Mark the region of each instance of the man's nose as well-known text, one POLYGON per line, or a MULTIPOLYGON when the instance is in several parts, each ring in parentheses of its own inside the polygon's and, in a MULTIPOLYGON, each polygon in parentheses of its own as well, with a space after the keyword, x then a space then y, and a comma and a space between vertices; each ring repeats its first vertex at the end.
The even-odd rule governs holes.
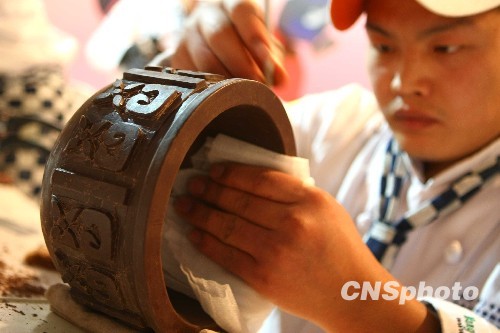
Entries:
POLYGON ((403 96, 426 96, 430 93, 431 89, 430 77, 425 65, 417 56, 411 55, 407 55, 402 58, 393 75, 391 82, 391 89, 395 94, 403 96))

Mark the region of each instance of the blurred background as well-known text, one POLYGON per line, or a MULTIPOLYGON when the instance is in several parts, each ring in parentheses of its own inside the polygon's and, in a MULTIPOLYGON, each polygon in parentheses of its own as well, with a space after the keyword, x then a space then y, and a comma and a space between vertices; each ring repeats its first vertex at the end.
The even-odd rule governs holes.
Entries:
MULTIPOLYGON (((122 72, 133 67, 142 67, 161 51, 175 46, 184 20, 195 0, 80 0, 76 1, 58 0, 0 0, 0 102, 0 183, 14 183, 37 201, 39 197, 44 166, 54 142, 68 119, 94 92, 122 77, 122 72)), ((364 34, 362 19, 348 32, 338 32, 331 27, 327 0, 271 0, 270 20, 273 34, 282 42, 285 53, 284 63, 291 77, 287 85, 273 89, 282 99, 288 101, 309 93, 319 92, 353 82, 369 87, 365 64, 367 40, 364 34)))
MULTIPOLYGON (((140 49, 150 51, 154 49, 157 42, 162 49, 162 44, 174 43, 179 26, 182 22, 184 0, 80 0, 76 1, 58 0, 45 0, 48 18, 54 25, 71 35, 77 40, 78 46, 75 56, 68 69, 69 78, 88 84, 97 89, 111 82, 120 75, 119 61, 127 53, 129 65, 137 58, 140 49)), ((369 88, 365 65, 367 39, 363 32, 363 23, 361 19, 352 30, 345 32, 338 32, 331 28, 327 10, 328 0, 272 0, 271 18, 274 31, 285 44, 287 48, 287 56, 285 62, 292 78, 287 86, 276 89, 276 93, 286 101, 304 94, 334 88, 350 82, 358 82, 369 88)))
MULTIPOLYGON (((59 274, 49 268, 46 273, 28 265, 52 262, 45 246, 41 230, 39 208, 45 166, 52 148, 65 124, 88 98, 98 90, 122 77, 122 72, 131 67, 142 67, 160 51, 172 47, 177 42, 180 28, 193 0, 0 0, 0 244, 0 296, 9 297, 9 307, 0 308, 0 332, 5 324, 12 328, 11 332, 41 331, 54 331, 58 317, 52 314, 48 304, 39 302, 48 286, 61 280, 59 274), (20 303, 10 304, 12 300, 21 300, 20 296, 36 298, 37 310, 33 312, 33 303, 20 303), (28 263, 27 258, 39 258, 28 263)), ((271 0, 271 29, 286 49, 285 63, 291 78, 289 84, 274 91, 284 100, 290 100, 305 94, 336 88, 349 82, 358 82, 368 87, 365 65, 366 41, 361 20, 351 31, 342 33, 332 30, 328 13, 328 0, 271 0)), ((67 328, 62 320, 60 332, 73 332, 75 328, 67 328)))

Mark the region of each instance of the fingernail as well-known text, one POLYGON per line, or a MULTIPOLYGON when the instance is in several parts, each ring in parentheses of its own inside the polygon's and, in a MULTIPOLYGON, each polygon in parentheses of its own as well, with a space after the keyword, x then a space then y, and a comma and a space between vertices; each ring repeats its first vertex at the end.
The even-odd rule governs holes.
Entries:
POLYGON ((285 47, 280 43, 278 39, 274 38, 272 43, 271 46, 271 50, 270 54, 274 64, 280 67, 284 67, 285 53, 285 47))
POLYGON ((267 46, 264 42, 260 42, 255 46, 255 50, 257 58, 259 59, 261 63, 265 63, 269 59, 271 58, 271 51, 268 45, 267 46))
POLYGON ((265 82, 266 84, 271 86, 274 85, 274 76, 275 66, 273 61, 270 58, 266 60, 266 61, 264 64, 264 72, 265 82))
POLYGON ((264 79, 269 85, 274 75, 274 68, 275 66, 272 51, 267 45, 263 43, 259 43, 255 49, 257 57, 262 65, 261 71, 264 76, 264 79))
POLYGON ((264 76, 265 82, 269 85, 274 85, 277 73, 277 72, 286 74, 286 70, 284 65, 285 53, 284 48, 279 41, 275 38, 273 38, 269 46, 263 43, 259 44, 256 48, 256 53, 258 58, 262 64, 262 72, 264 76))

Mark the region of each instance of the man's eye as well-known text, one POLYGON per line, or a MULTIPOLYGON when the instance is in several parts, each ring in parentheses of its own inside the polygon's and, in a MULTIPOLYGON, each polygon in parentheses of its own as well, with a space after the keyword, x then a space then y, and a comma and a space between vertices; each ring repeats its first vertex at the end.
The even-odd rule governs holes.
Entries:
POLYGON ((380 53, 388 53, 392 51, 393 50, 389 45, 385 44, 374 44, 373 47, 380 53))
POLYGON ((446 54, 450 54, 455 53, 461 49, 461 46, 459 45, 438 45, 434 47, 434 51, 438 53, 446 54))

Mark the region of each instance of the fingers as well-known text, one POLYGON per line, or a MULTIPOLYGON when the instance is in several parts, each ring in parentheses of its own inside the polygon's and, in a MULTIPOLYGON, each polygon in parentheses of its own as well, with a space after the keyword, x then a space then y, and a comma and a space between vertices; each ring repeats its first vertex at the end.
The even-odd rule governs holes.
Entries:
MULTIPOLYGON (((241 22, 233 22, 228 14, 219 8, 212 6, 207 6, 199 19, 198 27, 199 33, 212 54, 230 75, 234 77, 242 77, 256 80, 263 81, 263 75, 254 57, 252 57, 241 36, 235 26, 241 25, 241 22)), ((200 54, 200 62, 206 62, 204 58, 208 54, 200 54)), ((247 30, 253 30, 254 26, 249 24, 247 30)), ((242 15, 241 18, 245 18, 249 15, 242 15)))
POLYGON ((212 48, 207 44, 205 36, 200 32, 200 27, 207 23, 203 20, 209 20, 217 11, 213 8, 207 5, 207 16, 200 14, 201 8, 199 8, 187 19, 183 35, 175 51, 170 58, 171 66, 175 68, 194 70, 220 74, 230 78, 230 74, 214 53, 212 48))
POLYGON ((195 70, 220 74, 229 77, 240 77, 265 82, 265 76, 266 68, 274 68, 273 82, 278 85, 287 81, 287 74, 281 61, 282 55, 279 48, 274 47, 275 43, 271 42, 271 36, 267 33, 260 9, 252 1, 244 0, 227 0, 220 2, 200 2, 186 21, 182 38, 172 54, 168 57, 172 67, 195 70))
MULTIPOLYGON (((200 176, 192 178, 188 183, 188 192, 198 200, 229 214, 235 215, 244 220, 266 229, 273 230, 279 229, 289 216, 290 209, 297 202, 304 199, 311 190, 310 186, 305 186, 301 180, 278 171, 264 168, 233 163, 216 164, 212 169, 210 177, 200 176)), ((205 214, 213 214, 200 208, 200 221, 204 218, 205 214)), ((222 241, 224 236, 219 237, 222 241)))
POLYGON ((273 231, 259 226, 232 214, 221 211, 197 201, 182 196, 174 204, 177 211, 185 220, 195 227, 187 236, 190 241, 200 252, 230 272, 240 277, 250 285, 257 287, 255 283, 259 279, 262 272, 267 271, 270 263, 267 259, 276 253, 277 245, 282 239, 273 231))
POLYGON ((195 231, 189 235, 190 241, 204 254, 209 258, 230 272, 242 278, 243 280, 251 274, 248 273, 255 269, 257 265, 255 259, 247 253, 224 243, 209 233, 195 231))
POLYGON ((246 48, 256 62, 262 75, 266 76, 266 72, 269 68, 273 70, 273 83, 278 85, 285 82, 288 76, 282 60, 284 57, 284 48, 268 29, 264 21, 264 14, 261 9, 253 1, 225 0, 222 3, 225 10, 228 14, 246 48))
POLYGON ((176 50, 176 51, 170 54, 166 53, 161 54, 154 59, 152 64, 157 65, 170 67, 179 68, 190 70, 195 70, 197 69, 195 64, 189 53, 187 45, 180 43, 176 50))
POLYGON ((179 214, 192 225, 201 230, 214 236, 219 241, 232 247, 238 248, 242 251, 250 255, 257 253, 260 246, 262 246, 261 242, 257 243, 254 238, 249 238, 248 235, 254 235, 259 238, 264 239, 266 234, 269 230, 245 220, 233 214, 228 213, 215 209, 204 204, 189 197, 185 196, 177 199, 175 203, 175 207, 179 214))
POLYGON ((310 188, 300 179, 276 170, 260 167, 235 163, 220 163, 212 166, 210 172, 210 176, 212 180, 222 185, 259 196, 266 199, 282 203, 295 203, 302 199, 310 188))
MULTIPOLYGON (((204 202, 226 213, 234 215, 265 228, 270 229, 277 229, 280 220, 282 209, 282 204, 259 197, 247 192, 221 185, 205 177, 194 177, 188 184, 188 189, 191 195, 204 202)), ((207 213, 201 208, 200 218, 204 217, 207 213)), ((220 214, 209 215, 215 219, 215 215, 220 218, 220 214)))

